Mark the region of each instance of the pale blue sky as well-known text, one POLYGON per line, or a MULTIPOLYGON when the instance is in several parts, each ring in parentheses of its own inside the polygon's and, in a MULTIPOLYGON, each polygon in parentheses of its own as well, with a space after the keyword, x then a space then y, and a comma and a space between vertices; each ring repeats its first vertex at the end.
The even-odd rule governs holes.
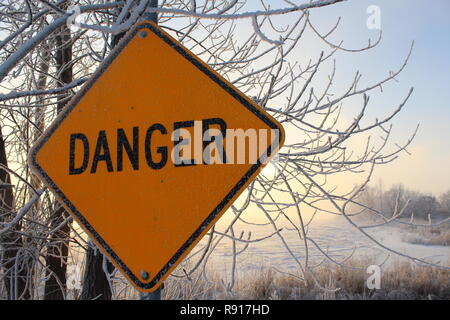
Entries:
MULTIPOLYGON (((396 139, 400 142, 405 139, 407 134, 413 130, 416 124, 420 123, 419 132, 410 149, 412 156, 404 155, 396 162, 378 171, 377 177, 383 179, 387 184, 401 183, 424 192, 440 193, 450 189, 450 20, 450 0, 425 1, 421 0, 351 0, 325 10, 329 16, 341 15, 343 23, 341 35, 350 46, 365 43, 363 39, 377 32, 365 28, 367 16, 366 10, 369 5, 376 5, 380 8, 383 37, 379 47, 366 54, 341 54, 338 59, 343 68, 353 69, 357 67, 370 78, 376 78, 399 65, 409 48, 411 41, 415 41, 414 49, 410 60, 405 70, 398 78, 400 82, 376 97, 377 108, 388 110, 399 103, 409 87, 413 86, 415 90, 405 109, 394 122, 396 139)), ((317 12, 313 14, 322 23, 327 17, 319 17, 321 13, 317 12)))
MULTIPOLYGON (((409 150, 411 155, 404 154, 395 162, 377 170, 374 181, 381 178, 387 186, 401 182, 407 187, 428 193, 439 194, 450 189, 450 0, 350 0, 328 7, 311 10, 311 19, 320 31, 327 32, 341 15, 340 27, 332 39, 337 43, 344 39, 344 47, 355 48, 366 46, 368 38, 376 39, 379 31, 368 29, 366 22, 369 16, 366 10, 371 4, 380 7, 381 27, 383 34, 382 40, 378 47, 363 53, 338 53, 336 57, 338 71, 334 87, 337 92, 345 90, 357 69, 363 74, 362 84, 369 84, 382 79, 392 70, 396 70, 402 63, 414 39, 415 43, 411 58, 405 70, 398 78, 398 83, 393 83, 385 87, 383 93, 378 91, 371 94, 371 108, 368 114, 371 119, 389 114, 403 99, 410 87, 414 87, 414 92, 401 114, 393 121, 394 129, 392 142, 402 144, 420 123, 419 132, 409 150)), ((296 53, 298 60, 313 58, 325 47, 311 37, 307 36, 296 53)), ((272 9, 286 6, 285 2, 272 0, 270 2, 272 9)), ((282 17, 287 24, 296 17, 292 15, 282 17)), ((306 1, 295 1, 295 3, 303 3, 306 1)))

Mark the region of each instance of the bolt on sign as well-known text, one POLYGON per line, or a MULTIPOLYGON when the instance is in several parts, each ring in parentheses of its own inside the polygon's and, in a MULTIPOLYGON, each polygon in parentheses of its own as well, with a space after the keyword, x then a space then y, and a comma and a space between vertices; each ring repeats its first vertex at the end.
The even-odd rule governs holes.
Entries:
POLYGON ((86 232, 138 290, 147 292, 154 291, 244 190, 281 146, 284 140, 283 127, 262 109, 156 25, 150 22, 142 22, 130 30, 87 83, 80 90, 33 147, 30 153, 30 167, 48 186, 86 232))

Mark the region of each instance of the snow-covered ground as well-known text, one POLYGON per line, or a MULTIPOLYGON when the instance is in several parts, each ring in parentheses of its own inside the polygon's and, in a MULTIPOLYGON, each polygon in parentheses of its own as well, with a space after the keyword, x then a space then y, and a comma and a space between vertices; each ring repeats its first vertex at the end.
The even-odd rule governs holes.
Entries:
MULTIPOLYGON (((316 242, 323 251, 327 252, 330 256, 339 261, 353 253, 352 258, 360 259, 364 261, 369 259, 368 264, 377 263, 384 263, 388 266, 392 263, 404 259, 397 255, 382 248, 373 242, 343 219, 337 218, 324 221, 315 221, 309 226, 308 236, 316 242)), ((282 271, 294 272, 299 268, 293 255, 304 264, 306 258, 304 241, 299 238, 298 232, 284 228, 280 233, 288 244, 292 254, 286 249, 280 238, 276 235, 260 242, 250 244, 246 250, 237 256, 238 269, 241 274, 250 271, 255 271, 268 267, 274 267, 282 271)), ((422 245, 406 243, 402 240, 408 231, 393 225, 389 225, 376 228, 367 229, 368 233, 385 246, 402 253, 434 263, 450 267, 450 246, 438 246, 422 245)), ((214 251, 211 261, 211 267, 218 273, 228 273, 232 264, 232 241, 225 238, 214 251)), ((252 234, 252 239, 261 238, 274 232, 273 226, 257 226, 239 225, 235 229, 235 234, 239 236, 241 231, 245 231, 245 238, 249 230, 252 234)), ((323 260, 324 256, 310 241, 308 247, 310 264, 313 265, 323 260)), ((244 247, 244 243, 238 243, 237 252, 244 247)))

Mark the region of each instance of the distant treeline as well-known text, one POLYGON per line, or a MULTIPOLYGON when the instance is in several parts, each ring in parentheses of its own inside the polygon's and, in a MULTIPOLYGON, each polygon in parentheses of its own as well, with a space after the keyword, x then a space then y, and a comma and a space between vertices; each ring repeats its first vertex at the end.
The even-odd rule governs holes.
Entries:
POLYGON ((450 217, 450 190, 437 197, 433 195, 407 189, 402 185, 395 185, 385 191, 381 182, 376 186, 367 186, 357 201, 366 206, 374 209, 389 217, 403 208, 408 200, 409 203, 404 210, 401 217, 409 217, 413 214, 415 218, 428 219, 429 214, 432 219, 450 217))

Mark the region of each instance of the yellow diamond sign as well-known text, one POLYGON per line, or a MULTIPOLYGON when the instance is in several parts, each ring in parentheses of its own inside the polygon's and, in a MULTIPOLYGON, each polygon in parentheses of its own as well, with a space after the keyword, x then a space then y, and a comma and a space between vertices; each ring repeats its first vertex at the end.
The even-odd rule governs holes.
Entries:
POLYGON ((284 139, 283 128, 273 118, 152 22, 144 22, 131 29, 100 67, 37 142, 30 154, 30 166, 55 194, 58 199, 102 250, 139 291, 146 292, 154 290, 187 254, 256 176, 281 145, 284 139))

